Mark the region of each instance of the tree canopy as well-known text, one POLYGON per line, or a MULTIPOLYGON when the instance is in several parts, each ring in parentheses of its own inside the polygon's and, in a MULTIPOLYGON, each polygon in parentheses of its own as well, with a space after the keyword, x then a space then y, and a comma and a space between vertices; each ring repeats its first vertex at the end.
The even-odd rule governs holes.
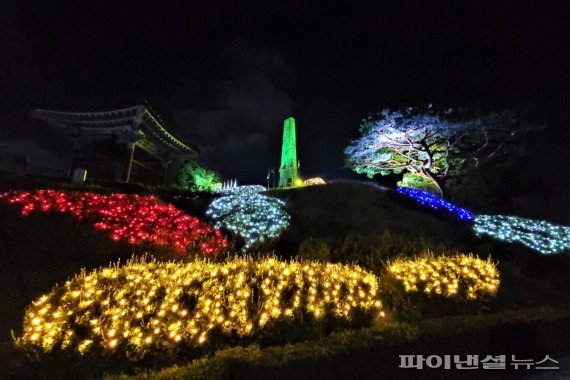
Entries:
POLYGON ((445 191, 445 185, 448 180, 465 175, 469 168, 477 167, 481 163, 499 155, 517 134, 511 114, 506 112, 483 115, 466 115, 465 110, 448 110, 442 113, 429 108, 414 108, 410 107, 400 110, 384 110, 363 120, 360 126, 360 137, 353 141, 345 150, 347 165, 358 173, 363 173, 371 178, 376 175, 405 174, 404 182, 426 188, 426 181, 443 196, 445 191))
POLYGON ((192 191, 199 192, 213 192, 219 190, 221 187, 221 177, 214 171, 206 168, 193 161, 191 161, 184 164, 181 169, 178 179, 180 185, 192 191))

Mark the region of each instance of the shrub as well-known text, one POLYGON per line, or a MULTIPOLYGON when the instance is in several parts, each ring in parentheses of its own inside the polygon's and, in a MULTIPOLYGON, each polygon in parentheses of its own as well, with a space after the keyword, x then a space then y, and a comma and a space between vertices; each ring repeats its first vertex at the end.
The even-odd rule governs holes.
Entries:
POLYGON ((112 266, 88 273, 84 272, 32 303, 25 312, 23 334, 15 340, 17 345, 31 351, 48 352, 60 349, 65 350, 119 352, 135 357, 141 357, 153 352, 169 352, 186 348, 197 348, 217 339, 237 339, 262 335, 280 323, 298 324, 306 321, 325 319, 345 321, 357 320, 365 316, 369 320, 383 314, 379 298, 377 278, 357 266, 310 262, 279 261, 272 258, 255 261, 250 258, 235 258, 222 263, 213 263, 203 260, 187 263, 163 263, 132 258, 125 266, 112 266))
MULTIPOLYGON (((387 263, 381 275, 380 286, 383 298, 394 312, 409 316, 415 316, 426 311, 426 308, 443 308, 447 312, 457 306, 464 308, 466 301, 476 301, 483 302, 496 295, 500 282, 499 273, 491 259, 483 260, 472 255, 458 254, 451 256, 435 256, 429 251, 423 255, 409 259, 398 258, 387 263)), ((474 306, 478 303, 469 302, 474 306)))
POLYGON ((299 256, 304 259, 345 263, 354 263, 379 275, 385 263, 390 257, 415 256, 427 250, 437 251, 444 254, 457 252, 457 247, 452 247, 448 243, 421 236, 412 236, 394 233, 385 229, 382 233, 368 234, 347 234, 336 239, 330 239, 308 238, 301 243, 299 249, 299 256))
POLYGON ((227 248, 227 241, 218 230, 192 216, 188 215, 169 204, 162 203, 154 196, 115 194, 106 195, 87 192, 82 193, 78 192, 47 190, 37 190, 32 192, 20 191, 13 191, 0 194, 0 199, 4 199, 8 204, 20 206, 22 215, 27 215, 33 211, 67 213, 73 215, 78 221, 89 221, 96 229, 104 231, 114 240, 127 242, 131 244, 148 244, 160 247, 167 247, 179 252, 198 251, 204 254, 216 254, 227 248))
POLYGON ((206 168, 193 161, 189 161, 182 166, 178 177, 178 181, 181 186, 195 192, 214 192, 220 190, 222 186, 220 175, 214 171, 206 168))
POLYGON ((435 186, 433 182, 426 178, 416 174, 407 172, 403 174, 402 180, 397 182, 397 186, 406 188, 410 188, 428 192, 434 194, 438 194, 440 193, 439 189, 435 186))
POLYGON ((278 237, 284 229, 288 226, 290 217, 285 210, 285 201, 259 193, 266 189, 261 186, 241 186, 223 190, 224 195, 212 202, 205 214, 215 220, 217 228, 224 228, 242 237, 245 242, 245 249, 249 249, 256 243, 262 243, 267 240, 278 237))
POLYGON ((477 215, 473 226, 473 230, 476 236, 481 236, 488 235, 495 239, 512 243, 520 243, 530 248, 543 254, 553 254, 565 251, 570 251, 570 227, 550 223, 544 220, 537 220, 524 218, 515 216, 499 215, 477 215))
POLYGON ((302 242, 299 249, 299 258, 307 260, 315 260, 323 262, 331 261, 331 251, 329 246, 325 241, 313 239, 309 239, 302 242))
MULTIPOLYGON (((404 323, 385 323, 366 329, 337 333, 319 340, 275 347, 262 348, 256 345, 223 349, 210 357, 161 369, 142 371, 133 376, 125 375, 106 375, 104 380, 134 380, 209 379, 270 379, 274 380, 303 379, 406 379, 415 378, 398 368, 396 353, 417 352, 453 352, 458 355, 467 355, 473 352, 488 352, 491 343, 494 351, 511 351, 522 335, 528 340, 541 342, 546 338, 549 345, 565 345, 570 332, 568 311, 563 308, 532 308, 493 314, 461 316, 420 322, 416 324, 404 323), (379 372, 385 376, 379 377, 379 372)), ((478 370, 470 377, 458 376, 455 371, 448 371, 449 375, 419 376, 432 379, 481 378, 478 370)), ((538 344, 536 357, 541 355, 543 348, 538 344)))

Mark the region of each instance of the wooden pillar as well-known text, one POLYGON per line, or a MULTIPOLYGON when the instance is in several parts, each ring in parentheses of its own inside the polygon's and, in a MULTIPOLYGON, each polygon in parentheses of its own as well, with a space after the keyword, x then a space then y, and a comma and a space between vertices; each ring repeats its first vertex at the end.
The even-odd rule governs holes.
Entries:
POLYGON ((166 184, 168 176, 168 172, 169 166, 172 162, 173 161, 165 161, 163 164, 164 169, 163 182, 163 186, 166 186, 166 184))
POLYGON ((125 182, 129 183, 131 175, 134 154, 136 146, 136 143, 128 143, 127 145, 127 149, 125 163, 125 182))
POLYGON ((74 170, 75 170, 78 153, 78 149, 76 147, 74 150, 73 156, 69 169, 68 173, 68 177, 70 177, 70 179, 73 175, 74 170))

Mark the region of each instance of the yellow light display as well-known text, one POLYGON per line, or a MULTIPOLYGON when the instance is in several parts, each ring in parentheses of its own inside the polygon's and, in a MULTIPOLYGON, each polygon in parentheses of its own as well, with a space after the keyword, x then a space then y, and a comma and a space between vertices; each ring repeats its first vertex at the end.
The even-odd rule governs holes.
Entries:
POLYGON ((325 185, 327 184, 325 180, 319 177, 315 177, 313 178, 307 179, 303 182, 303 186, 325 185))
POLYGON ((389 263, 386 268, 387 275, 400 282, 406 292, 421 292, 432 295, 454 298, 464 298, 474 300, 486 295, 494 295, 500 284, 499 273, 491 259, 485 260, 469 255, 460 254, 451 256, 439 256, 427 255, 411 259, 397 259, 389 263))
POLYGON ((22 335, 14 340, 18 346, 31 351, 50 352, 58 349, 78 351, 84 353, 90 350, 121 351, 132 357, 141 357, 151 351, 171 350, 177 346, 196 347, 206 344, 214 330, 228 336, 250 336, 280 320, 301 320, 302 316, 310 315, 315 318, 328 317, 350 320, 356 311, 375 317, 383 316, 377 277, 357 266, 315 262, 281 261, 271 258, 259 260, 248 258, 234 258, 222 263, 214 263, 203 260, 187 263, 159 262, 133 258, 123 266, 111 266, 88 273, 83 272, 32 303, 26 310, 22 335))

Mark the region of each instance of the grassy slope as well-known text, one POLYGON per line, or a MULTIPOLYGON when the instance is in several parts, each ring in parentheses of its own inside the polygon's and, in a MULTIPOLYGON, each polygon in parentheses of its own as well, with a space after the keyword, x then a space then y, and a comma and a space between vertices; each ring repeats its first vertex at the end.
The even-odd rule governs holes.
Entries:
MULTIPOLYGON (((90 269, 130 256, 134 248, 111 243, 106 237, 92 231, 90 227, 78 224, 70 216, 54 215, 33 215, 24 219, 14 210, 0 203, 0 284, 8 290, 0 293, 0 372, 18 377, 28 364, 11 346, 10 330, 19 330, 25 306, 57 283, 61 283, 84 267, 90 269)), ((300 243, 311 238, 327 241, 335 251, 347 251, 346 246, 354 243, 354 236, 365 236, 353 249, 359 252, 387 230, 399 236, 412 246, 417 244, 419 236, 424 236, 434 244, 445 241, 447 246, 470 250, 477 248, 469 236, 467 227, 426 211, 412 202, 394 194, 361 184, 340 183, 327 186, 271 192, 288 201, 288 209, 292 216, 292 225, 276 245, 285 256, 294 255, 300 243)), ((510 261, 507 255, 503 260, 506 265, 503 291, 498 297, 510 307, 534 307, 543 303, 554 304, 561 298, 556 284, 549 282, 548 274, 558 270, 556 278, 567 278, 568 260, 556 258, 538 258, 539 262, 515 259, 510 261), (537 268, 542 266, 544 274, 533 279, 528 278, 525 268, 537 268)), ((89 364, 70 362, 63 358, 50 359, 33 367, 38 370, 63 374, 67 365, 90 369, 89 364)), ((184 206, 189 210, 204 210, 204 197, 190 197, 184 206)), ((90 368, 95 372, 106 370, 104 360, 97 368, 90 368)), ((337 256, 333 258, 340 261, 352 258, 337 256)))
POLYGON ((276 250, 283 255, 293 255, 298 252, 300 244, 310 239, 324 242, 330 247, 334 261, 351 261, 351 256, 363 254, 373 254, 374 246, 382 248, 383 252, 377 253, 381 256, 399 253, 410 253, 417 248, 432 248, 438 250, 467 250, 472 242, 465 243, 470 239, 469 227, 464 223, 457 223, 444 214, 429 212, 412 201, 393 192, 360 183, 342 182, 329 185, 270 192, 270 194, 286 200, 288 210, 292 217, 291 226, 285 231, 277 244, 276 250))
POLYGON ((5 373, 2 367, 13 365, 9 362, 16 357, 11 340, 10 330, 19 331, 22 322, 25 307, 32 301, 51 289, 57 283, 62 283, 84 268, 91 269, 131 256, 130 248, 114 244, 104 236, 94 233, 89 226, 78 224, 70 216, 58 215, 35 215, 25 218, 20 217, 17 211, 0 204, 0 283, 4 289, 0 294, 0 355, 5 358, 0 360, 0 373, 5 373))
POLYGON ((386 229, 399 233, 414 235, 432 236, 439 239, 448 240, 450 236, 455 230, 454 225, 441 220, 410 202, 391 191, 360 183, 348 182, 340 182, 324 186, 317 186, 270 192, 270 194, 285 199, 293 218, 292 230, 294 234, 323 238, 340 237, 344 235, 355 233, 379 233, 386 229))
POLYGON ((546 304, 553 305, 570 300, 565 290, 570 286, 570 255, 540 255, 519 245, 508 245, 473 237, 468 223, 457 221, 444 212, 436 212, 392 191, 356 182, 342 182, 329 185, 270 192, 287 201, 287 207, 292 217, 291 225, 277 244, 277 251, 286 255, 297 253, 301 242, 311 239, 326 241, 330 247, 333 261, 356 261, 371 270, 378 272, 378 265, 366 259, 379 253, 382 261, 395 254, 411 254, 429 248, 437 252, 473 252, 484 257, 490 254, 499 264, 503 282, 498 295, 498 304, 504 307, 534 307, 546 304), (381 238, 386 231, 390 231, 390 239, 381 238))
MULTIPOLYGON (((429 320, 413 324, 405 323, 388 323, 365 329, 335 333, 316 341, 291 344, 279 347, 260 348, 256 345, 223 349, 210 358, 196 360, 186 365, 174 366, 158 371, 142 372, 134 376, 107 376, 106 380, 150 379, 245 379, 250 380, 263 379, 408 379, 412 377, 440 379, 490 379, 492 375, 517 375, 511 370, 493 374, 488 371, 424 370, 420 372, 413 370, 399 370, 399 354, 421 354, 425 356, 436 354, 466 355, 470 354, 489 355, 507 354, 522 357, 543 358, 546 354, 558 358, 570 349, 570 342, 561 337, 570 335, 570 310, 540 308, 486 315, 459 316, 429 320)), ((569 363, 561 362, 561 369, 569 363)))

